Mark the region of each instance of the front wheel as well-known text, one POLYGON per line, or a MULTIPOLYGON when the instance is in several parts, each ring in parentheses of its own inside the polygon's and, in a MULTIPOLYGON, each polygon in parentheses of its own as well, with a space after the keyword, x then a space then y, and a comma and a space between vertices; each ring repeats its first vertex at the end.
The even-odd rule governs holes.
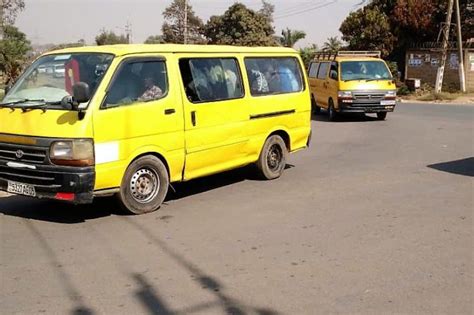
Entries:
POLYGON ((144 156, 131 163, 124 175, 120 189, 119 200, 124 209, 134 214, 142 214, 155 211, 159 208, 167 194, 169 183, 169 179, 167 169, 161 160, 154 156, 144 156))
POLYGON ((286 161, 288 152, 285 143, 281 137, 277 135, 268 137, 263 147, 258 160, 256 164, 261 178, 270 180, 280 177, 286 165, 286 161))
POLYGON ((317 104, 314 98, 314 96, 311 97, 312 112, 316 115, 320 114, 321 113, 321 109, 317 104))
POLYGON ((385 120, 387 115, 387 112, 378 112, 377 115, 377 119, 380 120, 385 120))
POLYGON ((331 98, 329 101, 328 111, 329 121, 336 121, 337 117, 337 113, 334 107, 334 104, 331 98))

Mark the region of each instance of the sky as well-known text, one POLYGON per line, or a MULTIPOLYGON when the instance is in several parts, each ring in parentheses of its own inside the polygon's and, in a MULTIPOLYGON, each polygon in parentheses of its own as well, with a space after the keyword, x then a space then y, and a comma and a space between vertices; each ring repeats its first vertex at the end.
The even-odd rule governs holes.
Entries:
MULTIPOLYGON (((132 42, 141 43, 150 35, 160 35, 163 21, 162 12, 171 2, 171 0, 25 0, 26 8, 17 18, 16 24, 28 37, 33 44, 55 44, 73 42, 83 39, 89 44, 94 44, 94 39, 101 29, 111 30, 117 33, 123 33, 128 20, 132 27, 132 42)), ((297 48, 314 43, 320 46, 325 42, 328 37, 336 36, 340 38, 341 34, 338 29, 341 23, 350 12, 356 10, 361 0, 269 0, 275 5, 274 22, 275 31, 279 36, 285 27, 306 32, 306 38, 298 43, 297 48)), ((196 14, 205 22, 213 15, 221 15, 235 0, 189 0, 196 14)), ((261 0, 239 0, 253 10, 261 9, 261 0)))

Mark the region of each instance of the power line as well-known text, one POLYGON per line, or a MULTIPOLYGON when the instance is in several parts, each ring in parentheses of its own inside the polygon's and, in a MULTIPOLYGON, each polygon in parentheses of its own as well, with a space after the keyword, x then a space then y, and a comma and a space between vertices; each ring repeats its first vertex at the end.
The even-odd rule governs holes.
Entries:
POLYGON ((321 8, 326 7, 333 4, 337 2, 337 0, 332 0, 332 1, 324 3, 320 3, 315 6, 306 8, 299 11, 294 12, 277 16, 274 17, 275 21, 277 19, 280 19, 292 16, 302 14, 316 10, 321 8))

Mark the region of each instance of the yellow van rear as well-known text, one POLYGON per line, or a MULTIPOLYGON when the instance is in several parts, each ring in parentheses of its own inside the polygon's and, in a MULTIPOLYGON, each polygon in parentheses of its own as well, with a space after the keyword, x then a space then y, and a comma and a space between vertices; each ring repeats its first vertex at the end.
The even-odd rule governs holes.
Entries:
POLYGON ((117 194, 124 207, 135 214, 157 210, 165 198, 170 183, 192 179, 255 163, 262 178, 271 179, 279 177, 284 169, 288 153, 302 149, 309 145, 311 104, 309 90, 301 59, 295 50, 283 48, 256 48, 217 46, 177 45, 115 45, 109 46, 72 48, 47 53, 36 60, 23 74, 6 95, 0 106, 0 189, 12 193, 42 198, 51 198, 89 204, 95 196, 117 194), (54 71, 39 71, 64 67, 64 76, 54 75, 54 71))
POLYGON ((319 53, 309 67, 309 78, 313 111, 317 114, 324 108, 327 112, 331 121, 336 119, 339 113, 376 113, 378 119, 384 120, 388 112, 393 112, 396 104, 396 87, 389 69, 384 60, 380 59, 380 52, 360 51, 341 51, 334 54, 330 53, 319 53))

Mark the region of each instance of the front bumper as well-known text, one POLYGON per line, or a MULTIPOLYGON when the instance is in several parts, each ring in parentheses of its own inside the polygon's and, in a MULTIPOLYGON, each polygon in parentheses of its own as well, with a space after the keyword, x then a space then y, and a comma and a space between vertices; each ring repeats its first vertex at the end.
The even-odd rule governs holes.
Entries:
POLYGON ((52 140, 43 138, 42 139, 36 138, 37 145, 25 145, 0 142, 0 191, 8 191, 8 182, 18 183, 33 186, 35 191, 35 197, 42 198, 66 200, 76 204, 92 203, 93 197, 93 193, 95 182, 95 167, 81 167, 59 166, 52 164, 49 158, 49 145, 52 140), (25 153, 21 158, 16 158, 14 153, 21 150, 25 153), (63 198, 67 195, 67 199, 63 198))
POLYGON ((382 104, 384 100, 368 101, 370 100, 354 100, 350 103, 342 102, 344 101, 339 100, 339 108, 335 110, 342 113, 368 113, 389 112, 393 112, 396 106, 396 100, 390 100, 386 104, 382 104))
POLYGON ((45 166, 35 166, 36 169, 15 168, 7 166, 5 162, 0 161, 0 190, 7 191, 8 183, 10 181, 34 186, 37 198, 58 199, 56 194, 60 193, 72 195, 73 197, 70 201, 77 204, 91 203, 93 199, 93 193, 95 178, 95 173, 93 168, 83 168, 79 169, 71 167, 45 166))

